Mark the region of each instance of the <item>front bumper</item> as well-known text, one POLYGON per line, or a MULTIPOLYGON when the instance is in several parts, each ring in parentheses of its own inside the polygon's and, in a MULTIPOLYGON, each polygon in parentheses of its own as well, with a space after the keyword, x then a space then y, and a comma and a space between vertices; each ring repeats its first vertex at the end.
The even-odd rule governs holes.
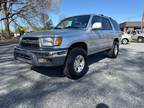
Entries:
POLYGON ((18 47, 17 46, 14 50, 14 56, 15 60, 21 61, 32 65, 35 66, 57 66, 64 65, 65 59, 67 55, 67 49, 55 50, 34 50, 26 49, 18 47))

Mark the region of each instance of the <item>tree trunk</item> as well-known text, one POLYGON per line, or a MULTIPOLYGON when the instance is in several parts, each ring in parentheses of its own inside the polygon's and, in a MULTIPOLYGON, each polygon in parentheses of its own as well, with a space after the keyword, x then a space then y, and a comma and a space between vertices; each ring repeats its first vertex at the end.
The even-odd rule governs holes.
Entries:
POLYGON ((3 7, 3 11, 2 9, 4 16, 5 20, 4 18, 4 28, 8 39, 10 37, 10 33, 9 20, 9 11, 7 5, 7 3, 4 3, 3 7))
POLYGON ((10 37, 10 32, 9 23, 9 19, 8 18, 4 20, 4 23, 5 31, 8 37, 10 37))

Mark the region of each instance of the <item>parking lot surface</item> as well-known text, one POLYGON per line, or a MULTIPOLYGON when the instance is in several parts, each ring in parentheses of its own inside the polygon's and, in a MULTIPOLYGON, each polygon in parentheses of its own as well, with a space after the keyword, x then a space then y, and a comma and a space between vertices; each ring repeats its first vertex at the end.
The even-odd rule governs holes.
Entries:
POLYGON ((74 81, 67 78, 63 75, 62 67, 57 67, 50 68, 42 67, 36 68, 26 64, 22 63, 16 63, 13 59, 13 49, 15 45, 0 46, 0 108, 144 108, 144 44, 136 43, 132 43, 129 45, 121 45, 120 53, 117 59, 111 59, 106 57, 105 54, 97 54, 89 57, 89 70, 87 74, 82 78, 80 80, 74 81))

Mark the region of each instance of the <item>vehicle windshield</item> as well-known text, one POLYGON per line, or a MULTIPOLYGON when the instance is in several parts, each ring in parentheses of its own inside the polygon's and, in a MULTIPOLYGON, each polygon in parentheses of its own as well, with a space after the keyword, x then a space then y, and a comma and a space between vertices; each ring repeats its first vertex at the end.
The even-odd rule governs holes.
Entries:
POLYGON ((55 29, 65 29, 78 28, 86 28, 88 24, 90 16, 91 15, 84 15, 82 16, 78 16, 67 18, 63 20, 57 25, 55 29))

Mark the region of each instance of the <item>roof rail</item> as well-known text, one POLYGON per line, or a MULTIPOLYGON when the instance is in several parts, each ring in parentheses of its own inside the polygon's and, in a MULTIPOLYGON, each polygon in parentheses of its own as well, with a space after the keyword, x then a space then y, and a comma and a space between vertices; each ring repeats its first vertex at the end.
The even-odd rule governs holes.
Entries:
POLYGON ((103 14, 99 14, 99 16, 105 16, 103 14))

